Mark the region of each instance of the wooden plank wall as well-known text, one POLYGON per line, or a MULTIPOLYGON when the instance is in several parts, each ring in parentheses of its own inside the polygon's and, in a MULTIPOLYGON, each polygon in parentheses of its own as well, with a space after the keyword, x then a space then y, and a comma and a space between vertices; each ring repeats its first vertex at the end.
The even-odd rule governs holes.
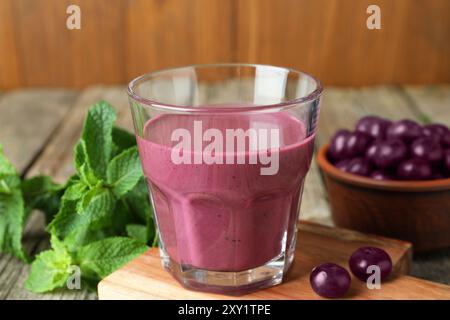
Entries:
POLYGON ((125 83, 139 74, 165 67, 188 64, 236 61, 274 64, 293 67, 312 73, 329 85, 348 85, 357 86, 377 84, 422 84, 450 82, 450 1, 446 0, 94 0, 0 0, 0 89, 34 86, 83 87, 95 83, 125 83), (382 30, 367 30, 366 25, 366 9, 369 4, 378 4, 381 9, 382 30), (81 30, 67 30, 66 25, 66 7, 71 4, 78 4, 81 9, 81 30))

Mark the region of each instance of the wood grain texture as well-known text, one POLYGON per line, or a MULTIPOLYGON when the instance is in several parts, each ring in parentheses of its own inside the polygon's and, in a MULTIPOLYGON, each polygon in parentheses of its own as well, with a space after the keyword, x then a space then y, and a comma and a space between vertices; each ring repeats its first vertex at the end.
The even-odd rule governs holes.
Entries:
POLYGON ((19 0, 13 2, 15 24, 22 74, 22 86, 41 86, 45 85, 68 86, 78 86, 86 84, 85 79, 89 78, 91 83, 116 83, 122 81, 125 75, 123 66, 124 52, 124 30, 123 1, 115 1, 113 6, 111 2, 99 1, 39 0, 19 0), (66 25, 66 8, 72 4, 76 4, 83 8, 81 30, 67 30, 66 25))
POLYGON ((411 102, 412 106, 428 120, 441 123, 450 126, 450 85, 441 85, 437 86, 408 86, 404 88, 405 97, 411 102))
POLYGON ((8 59, 0 59, 0 71, 5 70, 0 76, 0 88, 12 88, 20 86, 40 86, 44 85, 81 87, 91 84, 100 84, 124 83, 143 73, 169 66, 186 64, 230 61, 233 59, 229 21, 231 17, 231 2, 214 0, 197 0, 189 1, 169 0, 165 1, 153 0, 118 0, 114 1, 66 0, 6 0, 0 7, 0 16, 11 17, 0 21, 0 30, 4 37, 0 37, 0 47, 8 59), (67 30, 66 25, 66 8, 72 4, 79 5, 81 9, 81 30, 67 30))
MULTIPOLYGON (((310 289, 308 276, 304 270, 296 270, 297 274, 292 275, 291 281, 271 288, 243 296, 233 297, 186 290, 167 273, 162 269, 157 252, 153 251, 141 256, 139 260, 135 261, 135 265, 124 270, 110 278, 106 278, 99 286, 99 299, 104 300, 137 300, 141 299, 150 300, 156 299, 197 300, 226 300, 230 299, 251 300, 265 300, 322 299, 310 289), (125 278, 129 280, 128 284, 122 284, 118 281, 125 278)), ((450 290, 448 286, 422 280, 408 276, 402 276, 385 283, 380 290, 368 290, 362 283, 353 282, 347 298, 348 299, 393 300, 397 299, 406 300, 449 300, 450 290), (400 291, 399 288, 406 288, 400 291)), ((299 261, 303 263, 307 261, 299 261)))
POLYGON ((384 83, 426 83, 439 78, 443 82, 448 81, 450 62, 448 58, 450 51, 450 43, 446 40, 450 35, 450 22, 448 18, 450 11, 449 1, 367 0, 358 1, 346 0, 320 0, 316 1, 300 0, 252 0, 239 2, 238 19, 238 60, 294 67, 314 74, 326 84, 353 85, 370 85, 384 83), (382 26, 380 30, 370 30, 366 27, 367 7, 372 4, 378 5, 381 10, 382 26))
POLYGON ((318 77, 327 85, 353 85, 358 86, 385 83, 415 83, 419 84, 450 82, 450 2, 446 0, 265 0, 164 0, 3 0, 0 5, 0 48, 2 55, 0 62, 0 88, 40 85, 82 87, 92 84, 121 84, 140 74, 171 66, 202 63, 239 61, 287 66, 310 72, 318 77), (81 9, 81 30, 67 30, 66 25, 66 9, 69 4, 78 4, 81 9), (380 5, 382 30, 369 30, 366 26, 368 4, 380 5))
POLYGON ((200 63, 206 63, 229 62, 234 60, 233 49, 233 31, 232 26, 233 16, 232 7, 233 1, 207 0, 180 1, 176 0, 160 1, 137 0, 129 2, 126 13, 127 20, 126 31, 127 35, 125 45, 126 55, 124 63, 127 67, 125 82, 144 73, 166 67, 200 63))
POLYGON ((56 91, 40 89, 15 91, 3 95, 0 101, 0 142, 3 146, 6 154, 20 172, 29 166, 32 161, 45 145, 47 141, 61 122, 63 118, 70 108, 76 93, 70 90, 60 90, 56 91))
MULTIPOLYGON (((366 235, 351 231, 324 227, 318 225, 299 223, 299 236, 294 264, 284 283, 275 287, 238 297, 243 300, 250 299, 321 299, 312 290, 309 284, 309 273, 315 265, 328 261, 337 263, 346 267, 348 256, 357 248, 364 245, 374 245, 384 248, 391 256, 397 272, 387 282, 383 283, 381 290, 369 290, 363 282, 353 279, 350 290, 346 298, 357 299, 450 299, 450 287, 429 282, 403 275, 402 272, 407 272, 411 252, 409 244, 400 241, 366 235)), ((237 299, 235 297, 184 290, 162 267, 157 249, 152 249, 104 279, 98 286, 99 298, 104 299, 237 299)))
POLYGON ((0 52, 2 52, 2 59, 0 59, 0 88, 5 88, 18 87, 23 83, 21 78, 20 61, 21 57, 19 55, 17 37, 15 30, 14 17, 12 5, 12 1, 0 1, 0 52))

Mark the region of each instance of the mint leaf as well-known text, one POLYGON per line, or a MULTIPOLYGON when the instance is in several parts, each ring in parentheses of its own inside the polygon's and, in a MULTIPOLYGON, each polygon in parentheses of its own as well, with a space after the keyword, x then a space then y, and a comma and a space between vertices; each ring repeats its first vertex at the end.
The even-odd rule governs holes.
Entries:
POLYGON ((76 171, 80 171, 81 166, 87 161, 85 142, 82 140, 80 140, 76 145, 74 149, 74 156, 75 168, 78 170, 76 171))
POLYGON ((21 189, 20 188, 20 179, 13 165, 8 160, 3 153, 2 147, 0 145, 0 174, 1 188, 2 192, 0 192, 0 251, 3 252, 12 254, 23 261, 27 261, 27 257, 22 247, 21 239, 25 217, 24 203, 21 189))
POLYGON ((13 188, 17 187, 20 183, 20 179, 18 179, 18 175, 14 166, 9 161, 4 154, 2 146, 0 144, 0 194, 10 194, 13 188))
POLYGON ((65 200, 69 200, 74 201, 79 199, 82 198, 85 193, 88 189, 88 187, 84 182, 80 181, 79 181, 68 187, 65 191, 63 195, 63 199, 65 200))
POLYGON ((156 230, 156 226, 153 213, 146 182, 144 177, 142 177, 133 189, 125 195, 124 199, 128 205, 132 213, 139 219, 136 220, 147 226, 147 239, 152 241, 151 244, 153 246, 157 246, 158 237, 156 230))
POLYGON ((77 201, 65 200, 63 197, 61 204, 61 206, 58 212, 54 218, 47 227, 47 229, 51 234, 63 237, 67 234, 74 229, 73 226, 65 226, 73 220, 72 216, 76 214, 77 201))
POLYGON ((0 182, 0 194, 10 194, 11 192, 11 190, 8 185, 5 179, 1 179, 0 182))
POLYGON ((91 107, 86 118, 82 135, 82 139, 85 145, 86 159, 87 162, 97 178, 102 179, 106 178, 106 171, 111 155, 113 145, 112 142, 112 135, 113 125, 116 119, 116 115, 112 107, 106 101, 101 101, 91 107))
POLYGON ((4 154, 3 148, 0 144, 0 179, 8 175, 17 175, 16 169, 15 168, 12 164, 6 157, 4 154))
POLYGON ((101 229, 97 230, 94 230, 90 228, 80 228, 74 230, 65 236, 63 241, 66 246, 70 252, 75 252, 81 246, 86 245, 92 242, 104 239, 108 237, 114 236, 114 234, 111 234, 109 231, 101 229))
POLYGON ((103 189, 101 185, 99 185, 95 187, 84 193, 81 198, 77 203, 77 213, 81 215, 84 215, 87 209, 92 203, 95 197, 96 197, 103 192, 105 192, 108 190, 104 189, 103 189))
POLYGON ((97 187, 84 194, 80 200, 75 201, 67 200, 63 200, 61 208, 53 221, 49 225, 49 230, 54 230, 58 236, 64 237, 74 230, 82 228, 100 228, 104 218, 110 218, 110 217, 115 205, 115 201, 114 197, 110 191, 101 187, 97 187))
POLYGON ((108 275, 125 264, 146 251, 148 247, 137 240, 124 237, 112 237, 106 239, 94 242, 80 248, 76 255, 76 259, 81 269, 82 274, 93 275, 102 278, 108 275))
POLYGON ((123 235, 127 233, 125 228, 127 224, 134 223, 138 222, 133 215, 127 203, 122 199, 116 202, 116 205, 114 209, 113 216, 114 217, 111 221, 111 227, 112 235, 123 235))
POLYGON ((39 254, 36 259, 32 264, 30 272, 25 284, 25 288, 33 292, 40 293, 50 291, 56 288, 63 287, 66 283, 67 280, 70 275, 70 267, 72 263, 72 259, 66 247, 57 239, 53 236, 51 240, 53 249, 45 251, 39 254))
POLYGON ((128 206, 133 213, 142 224, 146 223, 149 217, 152 218, 153 216, 153 211, 151 206, 150 199, 148 191, 147 184, 144 177, 141 178, 131 191, 129 191, 123 198, 126 202, 128 206))
POLYGON ((87 163, 86 163, 82 165, 81 166, 79 170, 80 179, 87 185, 90 187, 93 187, 97 185, 102 180, 97 179, 93 171, 92 171, 87 163))
POLYGON ((112 185, 114 194, 119 198, 122 196, 134 187, 142 176, 142 170, 137 149, 137 147, 132 147, 115 157, 109 164, 107 170, 107 180, 108 184, 112 185))
POLYGON ((128 236, 137 240, 143 243, 147 243, 148 240, 147 235, 148 237, 147 231, 147 227, 146 225, 134 224, 130 224, 126 226, 126 231, 128 236))
POLYGON ((0 194, 0 251, 12 254, 23 261, 27 261, 27 257, 22 247, 21 241, 25 214, 23 198, 20 189, 17 188, 12 190, 10 194, 0 194))
POLYGON ((22 181, 21 187, 25 203, 26 211, 29 212, 34 209, 42 210, 46 215, 46 220, 49 222, 58 211, 60 204, 60 200, 64 187, 53 182, 51 178, 47 176, 38 176, 22 181))
POLYGON ((116 147, 116 154, 117 154, 134 146, 136 146, 136 139, 134 135, 123 129, 118 127, 114 127, 112 133, 112 138, 113 142, 116 147))
POLYGON ((7 174, 9 175, 3 175, 3 176, 0 180, 0 194, 10 194, 13 192, 13 188, 17 188, 17 187, 20 182, 20 181, 16 175, 11 175, 7 174))

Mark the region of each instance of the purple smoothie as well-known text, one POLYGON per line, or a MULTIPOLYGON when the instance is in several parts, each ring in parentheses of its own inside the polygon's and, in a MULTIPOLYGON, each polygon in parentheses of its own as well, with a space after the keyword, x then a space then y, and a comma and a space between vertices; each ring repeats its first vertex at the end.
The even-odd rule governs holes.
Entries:
MULTIPOLYGON (((295 238, 295 226, 298 216, 302 188, 305 176, 309 168, 313 150, 314 134, 307 136, 306 127, 301 121, 287 113, 273 113, 246 115, 160 115, 147 122, 143 130, 143 137, 138 137, 138 145, 143 168, 151 193, 162 240, 162 247, 171 259, 181 264, 213 271, 240 271, 258 267, 279 256, 289 248, 295 238), (280 147, 278 152, 279 162, 278 173, 273 175, 261 175, 260 167, 268 167, 259 163, 233 164, 174 164, 171 157, 171 151, 176 143, 171 141, 171 133, 178 128, 184 128, 192 132, 195 121, 202 121, 204 130, 214 127, 224 133, 226 129, 246 129, 261 126, 279 129, 280 147)), ((253 151, 247 149, 245 156, 247 161, 253 151)), ((231 155, 225 151, 222 156, 231 155)))

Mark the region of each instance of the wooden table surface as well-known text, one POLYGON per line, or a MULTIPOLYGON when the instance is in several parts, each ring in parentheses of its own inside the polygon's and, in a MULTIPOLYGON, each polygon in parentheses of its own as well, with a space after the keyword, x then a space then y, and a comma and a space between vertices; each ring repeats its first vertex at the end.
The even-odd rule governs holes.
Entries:
MULTIPOLYGON (((132 124, 125 87, 121 86, 108 87, 96 86, 80 91, 60 89, 28 89, 0 93, 0 142, 4 147, 6 153, 23 175, 29 177, 39 174, 47 174, 53 176, 59 182, 63 181, 73 172, 72 161, 72 149, 79 136, 85 112, 90 105, 101 99, 107 100, 117 108, 119 125, 131 130, 132 124)), ((418 87, 381 86, 355 89, 327 87, 322 106, 317 139, 317 146, 323 145, 337 128, 351 128, 359 117, 369 113, 394 119, 409 118, 421 121, 428 119, 450 125, 450 85, 418 87)), ((96 299, 96 294, 81 290, 61 290, 47 294, 33 294, 23 289, 23 283, 27 276, 30 267, 7 255, 0 255, 0 299, 96 299)), ((301 218, 332 226, 323 181, 314 160, 308 175, 303 197, 301 218)), ((412 275, 433 281, 450 284, 450 249, 434 253, 414 257, 412 275)), ((48 238, 43 229, 43 217, 36 211, 25 226, 24 245, 31 255, 48 247, 48 238)))

